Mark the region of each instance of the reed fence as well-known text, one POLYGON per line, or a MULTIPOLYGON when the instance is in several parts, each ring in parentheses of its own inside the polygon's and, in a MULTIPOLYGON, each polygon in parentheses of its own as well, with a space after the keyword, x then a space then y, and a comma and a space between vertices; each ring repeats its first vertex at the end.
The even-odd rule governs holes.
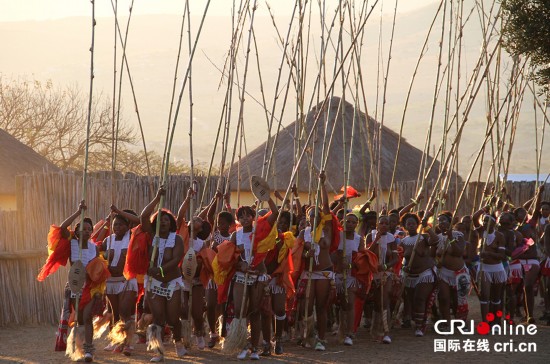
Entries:
MULTIPOLYGON (((462 216, 471 214, 477 210, 481 205, 482 198, 484 197, 484 191, 491 188, 492 184, 487 185, 482 182, 469 182, 464 194, 456 211, 458 216, 462 216)), ((534 196, 537 187, 535 181, 527 182, 513 182, 507 181, 505 185, 507 193, 511 198, 511 202, 515 207, 519 207, 534 196)), ((397 193, 397 204, 400 206, 409 204, 416 194, 417 188, 416 181, 410 181, 408 182, 401 182, 395 183, 395 190, 397 193)), ((446 200, 441 209, 454 211, 460 194, 465 184, 463 181, 458 183, 452 182, 449 187, 446 200)), ((427 180, 424 185, 426 194, 430 195, 435 182, 434 180, 427 180)), ((542 200, 546 201, 550 200, 550 187, 548 183, 542 196, 542 200)))
MULTIPOLYGON (((77 208, 81 198, 82 184, 82 173, 62 171, 49 173, 18 176, 16 182, 17 211, 0 211, 0 301, 2 305, 0 312, 0 327, 15 324, 57 323, 62 302, 61 293, 66 282, 68 269, 62 268, 43 282, 37 282, 36 277, 47 256, 46 239, 51 224, 59 224, 77 208)), ((128 174, 124 175, 120 174, 114 179, 115 201, 111 201, 111 172, 89 174, 87 184, 87 215, 95 222, 108 215, 112 203, 121 208, 129 208, 139 213, 154 196, 159 184, 159 177, 149 178, 128 174)), ((190 177, 185 175, 170 175, 165 184, 167 188, 166 207, 175 212, 185 197, 190 186, 190 177)), ((206 182, 208 184, 203 201, 208 202, 215 193, 218 177, 212 177, 207 181, 207 177, 198 175, 193 178, 199 183, 199 202, 206 182)))
MULTIPOLYGON (((62 291, 66 281, 68 268, 62 268, 43 282, 37 282, 36 276, 47 255, 46 246, 46 239, 50 224, 59 224, 68 216, 76 210, 81 197, 82 173, 63 171, 21 176, 16 178, 18 211, 0 211, 0 301, 2 305, 0 311, 0 327, 17 324, 57 323, 62 302, 62 291)), ((89 175, 87 191, 87 215, 95 222, 107 215, 113 201, 120 208, 130 208, 138 212, 152 199, 159 183, 159 177, 151 178, 141 177, 130 174, 116 176, 114 185, 116 199, 111 202, 111 173, 97 173, 89 175)), ((184 198, 190 185, 190 177, 183 175, 169 176, 167 183, 167 208, 176 211, 184 198)), ((459 215, 470 214, 480 203, 485 187, 484 183, 470 182, 458 210, 459 215)), ((535 182, 507 182, 506 186, 513 203, 518 206, 532 197, 535 191, 535 182)), ((415 181, 395 184, 399 205, 406 205, 416 193, 415 181)), ((199 184, 199 194, 203 193, 205 183, 208 183, 203 201, 207 202, 215 194, 218 178, 213 176, 208 182, 205 176, 194 176, 199 184)), ((453 210, 464 183, 450 185, 444 209, 453 210)), ((433 181, 427 181, 425 185, 427 192, 433 187, 433 181)), ((550 199, 550 186, 542 197, 546 200, 550 199)))

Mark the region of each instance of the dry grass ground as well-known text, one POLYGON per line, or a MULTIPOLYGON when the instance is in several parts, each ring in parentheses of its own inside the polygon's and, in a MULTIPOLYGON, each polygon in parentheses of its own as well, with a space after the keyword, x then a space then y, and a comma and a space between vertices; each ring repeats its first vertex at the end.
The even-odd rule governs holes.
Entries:
MULTIPOLYGON (((338 343, 335 336, 330 337, 326 352, 318 352, 300 347, 288 341, 284 346, 285 354, 280 356, 273 356, 268 359, 260 359, 265 363, 299 362, 304 363, 408 363, 412 362, 433 363, 465 363, 469 362, 484 363, 548 363, 550 356, 550 327, 541 324, 537 324, 537 333, 532 336, 462 336, 457 335, 447 338, 460 340, 488 338, 490 345, 490 353, 477 351, 465 353, 463 349, 457 352, 446 353, 434 352, 434 340, 445 338, 430 330, 425 337, 415 338, 411 329, 394 329, 392 333, 393 343, 387 346, 373 341, 366 329, 360 328, 353 347, 346 347, 338 343), (536 344, 536 352, 524 353, 517 352, 495 353, 494 343, 507 343, 514 340, 515 349, 520 342, 531 342, 536 344)), ((0 328, 0 363, 69 363, 62 352, 53 352, 56 326, 44 326, 28 327, 0 328)), ((239 362, 235 357, 221 354, 219 349, 199 351, 195 349, 184 359, 175 358, 174 351, 171 347, 166 358, 166 363, 208 363, 239 362)), ((118 353, 105 352, 101 350, 105 342, 101 340, 95 344, 98 349, 95 356, 95 363, 123 363, 148 362, 152 355, 145 351, 145 345, 137 343, 135 353, 130 358, 118 353)), ((471 316, 477 323, 479 320, 479 306, 476 298, 471 297, 471 316)), ((543 311, 538 305, 534 317, 539 317, 543 311)))

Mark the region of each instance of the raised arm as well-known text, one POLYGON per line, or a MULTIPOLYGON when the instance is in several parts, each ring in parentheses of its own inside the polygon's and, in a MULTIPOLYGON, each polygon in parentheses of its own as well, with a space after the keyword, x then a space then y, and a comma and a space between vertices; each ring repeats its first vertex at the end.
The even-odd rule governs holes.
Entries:
POLYGON ((407 213, 411 211, 413 207, 417 206, 423 198, 424 197, 423 195, 419 195, 417 198, 412 200, 409 204, 405 206, 399 211, 399 216, 401 220, 402 215, 403 216, 407 213))
POLYGON ((150 219, 151 216, 156 207, 160 203, 161 196, 165 195, 166 191, 162 185, 158 190, 153 200, 145 207, 141 213, 140 217, 140 221, 142 228, 142 230, 147 232, 154 233, 152 230, 152 225, 150 219))
POLYGON ((279 192, 280 191, 276 191, 275 190, 274 195, 277 199, 282 201, 281 206, 281 210, 290 209, 290 202, 288 199, 284 199, 284 195, 283 197, 279 192))
POLYGON ((200 212, 198 216, 202 219, 207 221, 213 226, 214 224, 216 208, 217 208, 217 203, 223 196, 221 192, 222 191, 217 190, 215 195, 208 206, 200 212))
POLYGON ((325 171, 321 171, 319 175, 319 181, 321 190, 322 208, 322 212, 325 214, 329 214, 331 211, 329 206, 329 202, 328 193, 325 186, 326 176, 325 171))
POLYGON ((545 189, 544 184, 541 184, 538 188, 537 193, 535 197, 535 206, 533 211, 532 219, 536 221, 540 218, 540 212, 542 200, 542 195, 545 189))
POLYGON ((276 222, 279 212, 277 206, 271 197, 270 197, 268 201, 268 203, 271 213, 268 217, 268 222, 272 225, 276 222))
POLYGON ((114 213, 123 217, 131 223, 136 224, 136 225, 140 223, 140 217, 131 213, 121 210, 116 206, 113 204, 112 206, 111 204, 111 209, 114 213))
POLYGON ((85 205, 85 200, 82 200, 79 205, 77 210, 63 221, 60 227, 62 235, 65 239, 70 237, 70 233, 68 229, 68 227, 72 224, 75 219, 81 215, 82 211, 86 210, 87 208, 86 203, 85 205))
POLYGON ((189 207, 190 201, 194 194, 192 187, 190 187, 187 192, 186 198, 184 200, 180 206, 178 212, 176 221, 176 225, 178 230, 185 219, 185 214, 186 214, 189 207))
POLYGON ((294 196, 295 205, 294 208, 295 208, 295 212, 294 212, 297 217, 300 218, 302 214, 302 206, 300 202, 299 194, 298 193, 296 184, 293 184, 291 188, 291 190, 294 196))
POLYGON ((223 196, 224 201, 224 205, 223 210, 227 211, 231 213, 232 211, 231 205, 230 204, 230 200, 231 194, 228 190, 223 196))
POLYGON ((342 197, 338 200, 338 204, 330 211, 335 214, 341 209, 344 207, 346 199, 343 197, 342 197))
POLYGON ((439 241, 439 237, 438 236, 435 232, 433 228, 428 225, 429 217, 433 216, 435 207, 437 205, 437 201, 434 201, 432 205, 426 212, 422 220, 421 219, 421 224, 425 233, 427 233, 429 237, 428 241, 428 245, 431 246, 437 245, 439 241))
POLYGON ((376 197, 376 188, 373 188, 372 192, 370 197, 361 208, 359 212, 362 215, 364 215, 367 209, 368 207, 369 209, 372 202, 376 197))
POLYGON ((490 206, 486 206, 476 211, 472 216, 472 220, 473 224, 476 229, 482 226, 480 219, 481 216, 489 211, 490 206))

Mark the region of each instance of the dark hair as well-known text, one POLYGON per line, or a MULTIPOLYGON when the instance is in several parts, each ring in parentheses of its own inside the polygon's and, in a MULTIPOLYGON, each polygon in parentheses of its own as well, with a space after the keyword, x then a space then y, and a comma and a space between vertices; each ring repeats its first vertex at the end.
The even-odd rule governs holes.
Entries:
POLYGON ((405 213, 401 219, 401 225, 404 226, 405 226, 406 222, 409 218, 411 218, 415 220, 418 225, 419 223, 420 225, 421 221, 418 215, 413 213, 405 213))
POLYGON ((329 207, 331 210, 335 208, 339 203, 339 201, 333 201, 329 206, 329 207))
POLYGON ((454 231, 455 230, 459 230, 460 228, 467 229, 468 229, 468 228, 465 223, 459 222, 457 223, 453 226, 454 231))
POLYGON ((452 224, 452 213, 449 211, 442 211, 438 216, 438 218, 443 216, 444 217, 448 220, 449 224, 452 224))
POLYGON ((400 210, 396 209, 393 209, 389 211, 389 215, 396 214, 398 215, 400 210))
POLYGON ((282 219, 286 219, 286 222, 287 220, 290 225, 291 221, 291 220, 296 221, 296 219, 290 212, 285 210, 280 213, 279 222, 282 219), (291 218, 294 217, 294 219, 291 218))
POLYGON ((212 230, 211 224, 208 221, 204 220, 203 219, 201 231, 198 234, 197 232, 197 237, 202 240, 206 240, 210 234, 212 230))
POLYGON ((525 208, 521 207, 518 207, 514 209, 513 212, 514 217, 519 217, 520 210, 521 211, 527 212, 525 208))
POLYGON ((254 209, 250 206, 240 206, 236 211, 236 216, 237 220, 241 217, 245 215, 245 214, 255 217, 256 213, 254 209))
POLYGON ((366 219, 373 218, 377 218, 377 212, 372 210, 370 211, 369 211, 363 214, 363 218, 366 219))
POLYGON ((499 217, 498 221, 500 222, 498 223, 502 223, 502 219, 504 218, 505 220, 506 218, 510 220, 509 223, 513 224, 515 221, 516 220, 514 215, 512 213, 508 212, 503 212, 499 217))
MULTIPOLYGON (((92 219, 88 217, 85 217, 83 221, 85 222, 83 223, 88 223, 92 228, 93 230, 94 225, 92 219)), ((74 231, 75 234, 78 238, 78 235, 80 231, 80 222, 76 224, 74 231)))
MULTIPOLYGON (((161 216, 168 216, 170 220, 170 232, 176 232, 177 229, 176 220, 173 214, 168 210, 163 209, 161 212, 161 216)), ((156 231, 156 225, 158 212, 151 217, 151 223, 153 231, 156 231)))
POLYGON ((122 211, 130 214, 131 214, 135 216, 139 216, 138 215, 134 210, 130 209, 125 209, 122 211))
POLYGON ((221 220, 226 222, 230 225, 233 225, 235 221, 233 216, 230 212, 226 211, 221 211, 218 215, 218 220, 221 220))
POLYGON ((543 201, 540 203, 540 207, 544 206, 545 205, 550 206, 550 201, 543 201))
POLYGON ((117 219, 121 220, 122 221, 127 225, 129 225, 129 220, 124 216, 119 214, 115 214, 113 220, 113 221, 117 219))

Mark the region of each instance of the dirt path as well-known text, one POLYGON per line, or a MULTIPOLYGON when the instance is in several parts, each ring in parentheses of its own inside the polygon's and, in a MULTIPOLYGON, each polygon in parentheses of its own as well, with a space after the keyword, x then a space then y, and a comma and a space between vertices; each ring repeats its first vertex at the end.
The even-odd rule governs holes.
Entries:
MULTIPOLYGON (((330 336, 327 351, 322 353, 299 347, 295 343, 288 342, 284 344, 285 354, 267 359, 262 358, 262 362, 279 363, 285 362, 316 363, 357 363, 380 362, 403 363, 418 362, 431 363, 444 361, 446 363, 489 362, 510 363, 515 362, 548 363, 550 356, 550 327, 538 324, 536 335, 516 336, 505 335, 499 336, 481 336, 477 334, 470 336, 444 336, 437 334, 431 330, 422 338, 414 337, 413 332, 407 329, 394 329, 392 333, 393 344, 385 345, 373 341, 366 329, 360 328, 354 346, 348 347, 338 344, 335 336, 330 336), (519 352, 495 353, 495 347, 509 342, 513 340, 514 350, 519 349, 519 343, 534 343, 536 352, 519 352), (456 340, 461 345, 459 352, 434 352, 434 340, 456 340), (488 339, 490 352, 477 351, 477 340, 488 339), (474 342, 473 352, 464 352, 465 339, 474 342)), ((62 353, 53 351, 56 327, 52 326, 32 326, 13 328, 0 328, 0 363, 71 363, 62 353)), ((221 354, 219 349, 199 351, 195 349, 185 359, 177 359, 170 345, 166 363, 208 363, 239 362, 235 357, 221 354)), ((152 354, 146 353, 144 344, 137 344, 134 355, 127 357, 121 354, 101 351, 105 344, 102 339, 96 342, 97 351, 95 357, 95 363, 121 363, 148 362, 152 354)), ((477 299, 471 299, 471 317, 478 323, 479 317, 477 299)), ((537 318, 543 313, 538 305, 535 314, 537 318)))

